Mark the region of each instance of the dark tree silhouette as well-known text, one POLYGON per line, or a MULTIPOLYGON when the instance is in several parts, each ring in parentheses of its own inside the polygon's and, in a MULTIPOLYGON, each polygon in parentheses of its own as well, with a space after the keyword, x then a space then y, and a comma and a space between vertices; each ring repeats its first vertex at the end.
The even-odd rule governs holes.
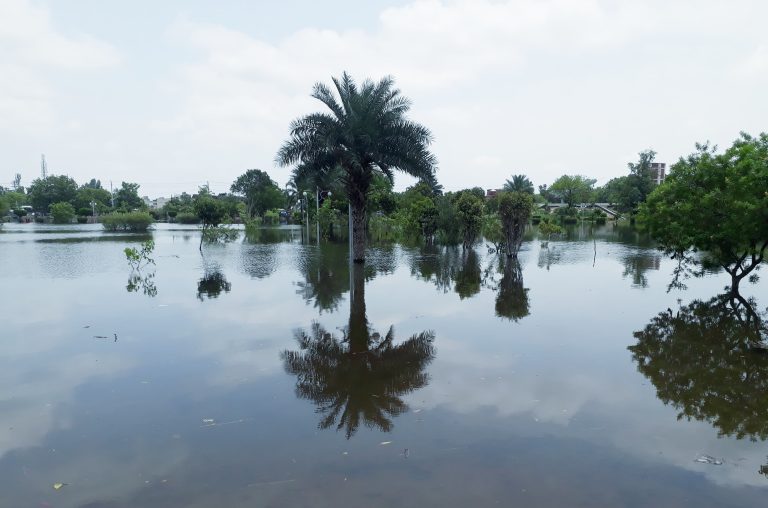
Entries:
POLYGON ((514 321, 517 321, 529 315, 529 310, 528 289, 523 287, 523 277, 522 268, 516 258, 508 258, 504 264, 503 269, 503 276, 499 284, 495 305, 496 315, 500 317, 504 317, 514 321))
POLYGON ((231 284, 226 278, 222 272, 218 270, 213 270, 211 271, 206 271, 203 277, 198 281, 197 290, 197 297, 200 301, 204 301, 204 296, 210 299, 217 298, 223 290, 227 294, 231 289, 231 284))
POLYGON ((657 395, 661 401, 679 410, 678 418, 694 419, 708 422, 718 429, 720 435, 766 440, 768 433, 768 355, 757 347, 767 330, 762 317, 754 310, 756 302, 728 294, 715 297, 706 302, 697 300, 673 313, 672 309, 659 313, 643 330, 633 333, 639 343, 629 347, 641 373, 648 377, 657 389, 657 395))
POLYGON ((349 324, 342 338, 331 334, 318 323, 313 323, 309 331, 299 330, 294 334, 299 346, 299 351, 284 351, 281 355, 286 372, 297 377, 296 392, 298 397, 309 400, 317 405, 317 412, 323 416, 318 426, 325 429, 336 425, 337 430, 343 429, 348 440, 361 424, 387 432, 392 429, 392 418, 406 412, 409 407, 401 400, 402 396, 425 386, 429 379, 424 370, 434 357, 434 333, 427 331, 414 335, 400 344, 395 344, 393 327, 383 336, 376 332, 371 332, 367 319, 364 293, 365 275, 363 266, 355 265, 353 269, 353 284, 349 324))

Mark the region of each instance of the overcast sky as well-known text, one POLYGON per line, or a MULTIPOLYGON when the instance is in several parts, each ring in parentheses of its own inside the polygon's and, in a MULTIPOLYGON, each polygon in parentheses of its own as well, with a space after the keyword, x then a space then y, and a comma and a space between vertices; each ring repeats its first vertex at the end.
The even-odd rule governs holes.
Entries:
MULTIPOLYGON (((141 192, 152 197, 194 190, 208 180, 214 192, 226 191, 234 178, 250 167, 266 170, 282 187, 289 178, 290 168, 276 168, 273 160, 293 118, 320 109, 320 103, 309 98, 312 85, 348 70, 357 79, 391 74, 414 105, 410 117, 432 129, 439 165, 438 178, 448 191, 473 186, 496 189, 512 174, 525 173, 538 186, 564 174, 584 174, 603 182, 626 173, 626 165, 643 149, 654 148, 660 161, 672 162, 693 150, 695 142, 709 140, 723 147, 744 130, 755 134, 768 129, 768 3, 764 0, 510 0, 368 0, 362 1, 134 0, 127 2, 96 0, 0 0, 0 185, 8 186, 17 171, 26 185, 40 174, 40 153, 46 153, 50 173, 70 175, 81 183, 95 177, 105 182, 137 181, 141 192)), ((396 185, 400 190, 413 181, 399 175, 396 185)))

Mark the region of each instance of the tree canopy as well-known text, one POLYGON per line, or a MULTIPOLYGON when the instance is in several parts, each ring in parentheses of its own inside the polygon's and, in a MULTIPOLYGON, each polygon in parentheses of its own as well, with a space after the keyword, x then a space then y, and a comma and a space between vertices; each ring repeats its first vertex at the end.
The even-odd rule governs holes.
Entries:
POLYGON ((33 181, 29 188, 28 193, 31 204, 36 211, 47 213, 51 204, 63 202, 74 202, 77 192, 78 186, 74 179, 64 175, 52 175, 42 179, 38 178, 33 181))
POLYGON ((764 133, 757 137, 742 133, 732 146, 719 155, 710 144, 697 144, 693 154, 673 165, 664 183, 653 191, 642 209, 642 216, 660 247, 680 262, 674 283, 678 283, 680 276, 690 275, 701 276, 707 266, 716 265, 726 270, 732 277, 731 291, 737 292, 740 281, 763 263, 768 244, 768 134, 764 133))
POLYGON ((596 181, 581 175, 563 175, 556 180, 548 189, 549 195, 555 195, 570 207, 578 203, 582 203, 590 200, 591 196, 592 188, 596 181))
POLYGON ((277 155, 277 162, 283 166, 296 164, 305 172, 323 174, 335 173, 343 183, 352 209, 353 239, 353 259, 361 263, 365 258, 365 241, 366 211, 373 174, 382 173, 392 181, 395 169, 432 183, 437 159, 427 150, 432 138, 428 129, 408 119, 406 115, 410 108, 410 101, 395 88, 393 78, 386 77, 377 82, 365 80, 360 86, 345 72, 340 79, 333 79, 336 94, 324 84, 316 83, 311 96, 322 102, 330 111, 308 115, 291 122, 291 138, 283 144, 277 155))
POLYGON ((258 169, 249 169, 244 174, 239 176, 231 186, 231 192, 245 197, 246 203, 246 207, 249 217, 262 216, 268 210, 282 207, 285 202, 285 196, 276 183, 269 176, 266 172, 258 169))
POLYGON ((507 179, 503 187, 503 191, 514 192, 522 192, 527 193, 533 195, 535 192, 533 183, 524 175, 520 174, 521 175, 513 175, 511 179, 507 179))

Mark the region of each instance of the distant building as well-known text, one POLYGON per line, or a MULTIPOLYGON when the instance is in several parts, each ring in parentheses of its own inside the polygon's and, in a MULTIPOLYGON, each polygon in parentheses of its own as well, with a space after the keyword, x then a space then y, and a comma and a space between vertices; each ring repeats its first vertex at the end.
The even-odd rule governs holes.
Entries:
POLYGON ((159 197, 155 199, 152 202, 151 208, 155 209, 159 209, 162 208, 168 203, 169 199, 164 197, 159 197))
POLYGON ((498 189, 487 189, 486 194, 486 199, 490 199, 496 196, 500 190, 498 189))
POLYGON ((143 196, 142 199, 148 208, 155 210, 163 207, 170 199, 163 197, 159 197, 151 200, 148 196, 143 196))
POLYGON ((666 175, 666 163, 652 162, 650 166, 651 176, 655 184, 658 185, 662 183, 665 179, 666 175))

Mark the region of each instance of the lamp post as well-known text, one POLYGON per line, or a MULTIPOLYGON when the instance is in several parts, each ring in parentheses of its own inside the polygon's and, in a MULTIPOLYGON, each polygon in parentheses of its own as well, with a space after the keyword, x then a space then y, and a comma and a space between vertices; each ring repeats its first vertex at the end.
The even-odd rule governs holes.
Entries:
POLYGON ((309 243, 310 240, 309 235, 309 228, 308 207, 308 197, 307 199, 308 194, 306 190, 303 193, 305 206, 305 210, 306 222, 305 220, 307 235, 307 242, 309 243))

